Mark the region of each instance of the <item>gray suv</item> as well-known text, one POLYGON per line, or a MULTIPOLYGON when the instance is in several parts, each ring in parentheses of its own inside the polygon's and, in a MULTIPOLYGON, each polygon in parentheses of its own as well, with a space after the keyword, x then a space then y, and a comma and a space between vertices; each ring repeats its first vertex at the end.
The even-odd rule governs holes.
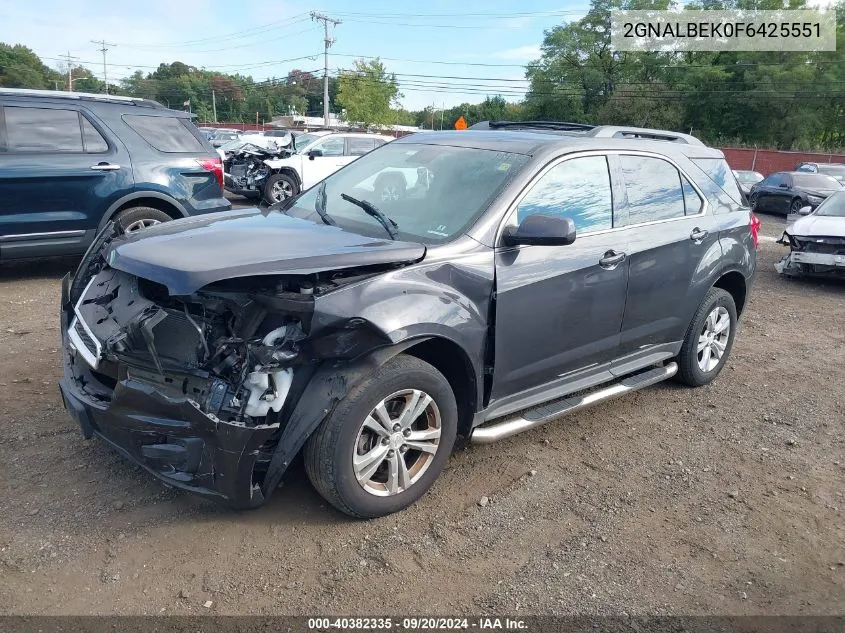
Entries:
POLYGON ((674 377, 690 387, 708 384, 720 373, 730 352, 755 271, 758 225, 721 153, 688 136, 661 131, 542 122, 497 122, 467 131, 410 135, 370 152, 303 193, 269 209, 248 209, 171 222, 133 235, 109 225, 99 236, 73 278, 64 279, 62 303, 64 377, 59 381, 65 404, 88 437, 96 434, 167 483, 244 508, 268 500, 294 457, 302 451, 309 479, 330 504, 355 517, 375 517, 403 509, 423 495, 441 471, 459 434, 483 445, 545 423, 571 411, 674 377), (376 199, 376 182, 387 173, 407 184, 398 198, 376 199))

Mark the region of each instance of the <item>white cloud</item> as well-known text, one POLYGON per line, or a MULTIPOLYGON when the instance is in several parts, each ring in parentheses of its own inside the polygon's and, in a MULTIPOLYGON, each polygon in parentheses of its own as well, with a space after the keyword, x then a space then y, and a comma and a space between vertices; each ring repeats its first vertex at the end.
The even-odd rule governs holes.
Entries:
POLYGON ((541 54, 540 47, 538 44, 534 44, 502 50, 492 54, 491 57, 497 59, 521 61, 529 61, 539 58, 541 54))

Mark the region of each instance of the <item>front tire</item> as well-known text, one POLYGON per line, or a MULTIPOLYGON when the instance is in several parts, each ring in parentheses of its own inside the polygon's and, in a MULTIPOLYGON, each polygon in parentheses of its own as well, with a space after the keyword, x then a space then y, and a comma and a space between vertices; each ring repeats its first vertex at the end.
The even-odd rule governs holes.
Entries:
POLYGON ((450 385, 441 373, 428 363, 411 356, 401 355, 389 361, 352 390, 334 409, 307 442, 304 452, 306 471, 313 486, 328 502, 341 511, 356 518, 373 518, 397 512, 416 502, 432 485, 450 456, 457 432, 457 405, 450 385))
POLYGON ((269 205, 281 202, 290 197, 297 195, 299 192, 299 186, 294 178, 286 174, 273 174, 266 179, 263 191, 264 201, 269 205))
POLYGON ((680 382, 693 387, 703 386, 715 379, 722 369, 730 353, 736 332, 738 320, 736 307, 733 297, 725 290, 715 287, 710 289, 696 312, 688 329, 677 360, 679 367, 677 377, 680 382))
POLYGON ((803 208, 804 204, 800 199, 794 199, 790 205, 789 214, 798 214, 801 208, 803 208))

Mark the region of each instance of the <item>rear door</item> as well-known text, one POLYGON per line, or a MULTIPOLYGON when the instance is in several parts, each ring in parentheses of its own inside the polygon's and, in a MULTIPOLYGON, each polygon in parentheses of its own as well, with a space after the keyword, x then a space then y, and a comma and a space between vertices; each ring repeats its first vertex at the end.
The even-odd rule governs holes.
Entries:
POLYGON ((616 356, 625 300, 628 265, 626 255, 627 245, 624 233, 613 228, 613 195, 606 155, 565 157, 545 169, 519 200, 507 223, 517 225, 529 215, 539 213, 570 217, 575 221, 577 234, 574 243, 566 246, 496 246, 496 282, 495 363, 491 398, 498 400, 540 386, 570 380, 582 370, 597 371, 616 356))
POLYGON ((132 190, 133 180, 129 156, 121 141, 86 109, 62 104, 7 102, 2 108, 0 133, 0 257, 22 257, 80 252, 92 237, 106 208, 117 197, 132 190))
POLYGON ((708 212, 705 197, 692 182, 673 162, 659 155, 637 154, 620 154, 616 158, 619 168, 615 172, 622 181, 624 217, 620 219, 628 239, 629 264, 627 294, 620 340, 620 360, 614 364, 616 373, 625 373, 626 365, 657 356, 666 356, 676 342, 682 340, 690 319, 690 306, 698 302, 699 285, 694 282, 702 264, 708 257, 720 254, 718 227, 712 213, 708 212))

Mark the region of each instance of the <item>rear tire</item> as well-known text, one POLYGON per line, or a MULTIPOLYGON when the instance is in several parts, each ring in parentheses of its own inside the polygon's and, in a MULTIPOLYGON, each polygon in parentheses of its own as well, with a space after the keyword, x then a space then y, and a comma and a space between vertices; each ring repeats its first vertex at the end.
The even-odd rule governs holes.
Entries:
POLYGON ((676 360, 679 366, 677 379, 688 386, 697 387, 710 383, 721 371, 730 353, 736 332, 738 320, 736 307, 733 297, 725 290, 715 287, 710 289, 695 314, 685 336, 680 353, 676 360))
POLYGON ((134 207, 119 212, 114 218, 114 222, 126 233, 132 233, 173 219, 170 215, 158 209, 150 207, 134 207))
POLYGON ((417 501, 432 485, 450 456, 457 432, 457 405, 451 387, 443 375, 431 365, 412 356, 400 355, 389 361, 352 390, 337 405, 307 442, 304 453, 306 471, 311 482, 320 495, 340 511, 357 518, 374 518, 402 510, 417 501), (403 417, 401 411, 415 412, 403 417))
POLYGON ((266 204, 271 205, 282 201, 299 193, 299 186, 294 178, 286 174, 273 174, 267 178, 263 191, 263 197, 266 204))

